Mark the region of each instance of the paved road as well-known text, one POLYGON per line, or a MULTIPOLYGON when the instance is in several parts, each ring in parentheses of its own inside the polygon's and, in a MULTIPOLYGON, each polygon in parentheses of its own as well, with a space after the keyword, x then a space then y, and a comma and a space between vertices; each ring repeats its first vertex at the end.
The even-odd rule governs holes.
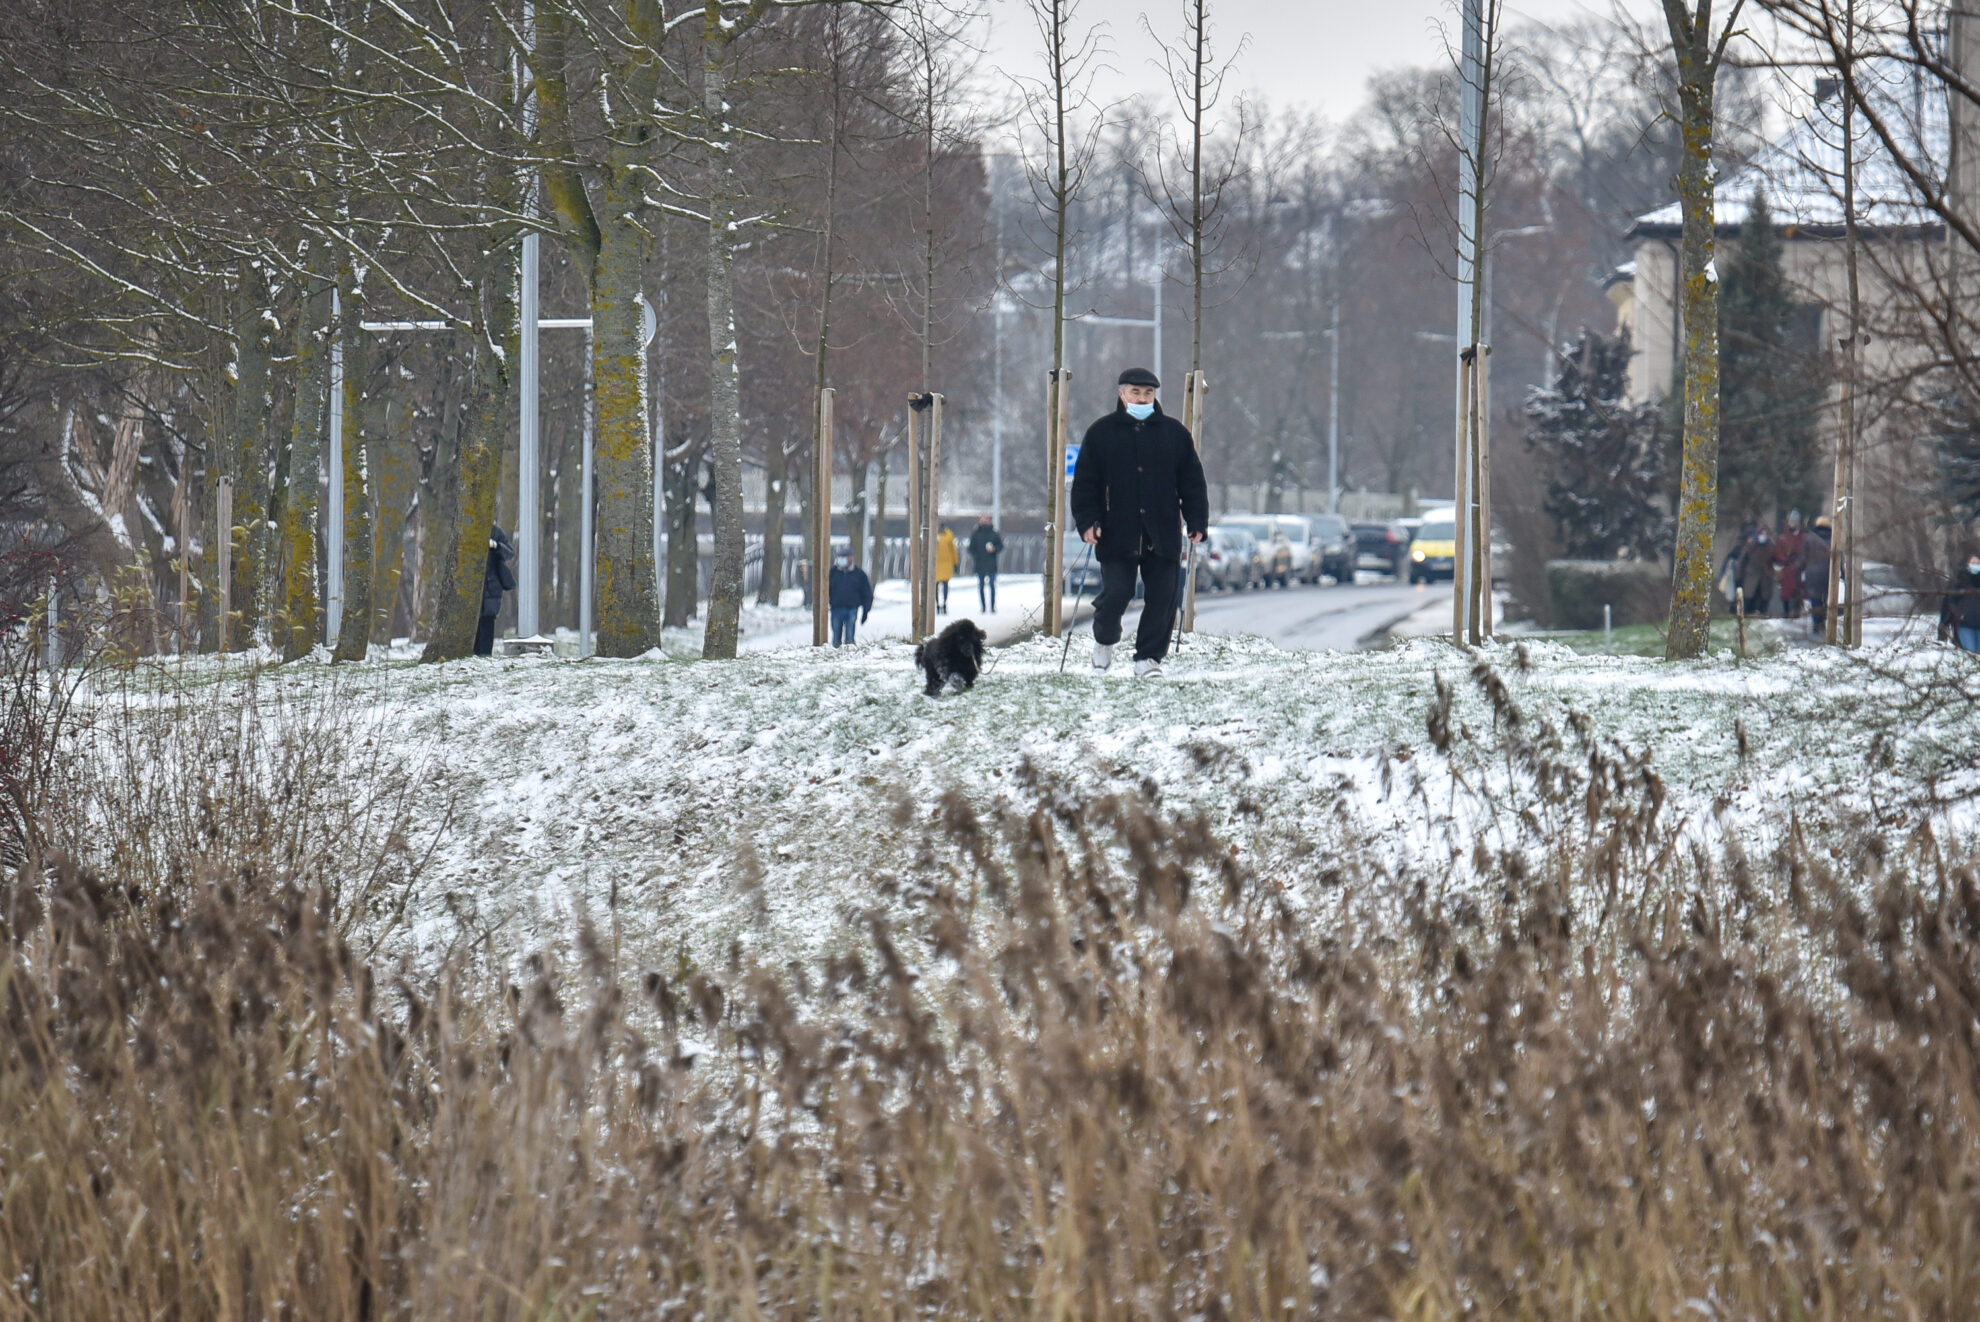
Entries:
MULTIPOLYGON (((1204 594, 1197 599, 1197 631, 1230 636, 1249 635, 1265 637, 1282 648, 1302 650, 1349 650, 1382 642, 1381 631, 1410 614, 1438 602, 1449 603, 1449 585, 1413 586, 1368 576, 1365 582, 1349 586, 1319 586, 1204 594)), ((1131 611, 1125 624, 1124 635, 1131 637, 1137 612, 1131 611)))

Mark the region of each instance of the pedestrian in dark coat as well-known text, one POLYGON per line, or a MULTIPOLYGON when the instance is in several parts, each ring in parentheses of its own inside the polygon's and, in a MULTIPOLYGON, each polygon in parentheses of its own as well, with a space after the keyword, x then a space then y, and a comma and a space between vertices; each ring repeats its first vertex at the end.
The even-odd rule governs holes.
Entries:
POLYGON ((830 572, 828 604, 830 617, 832 645, 838 647, 855 641, 856 623, 864 623, 869 616, 874 601, 871 580, 863 569, 853 565, 849 552, 840 551, 830 572))
POLYGON ((1800 577, 1809 607, 1812 633, 1821 633, 1824 629, 1829 591, 1831 547, 1831 524, 1825 516, 1817 519, 1802 545, 1800 577))
POLYGON ((1952 587, 1943 598, 1940 617, 1941 637, 1956 644, 1964 652, 1980 652, 1980 554, 1970 554, 1961 570, 1955 573, 1952 587))
POLYGON ((517 580, 513 567, 517 553, 509 534, 498 525, 491 525, 480 615, 474 647, 475 655, 491 656, 496 622, 502 607, 504 594, 517 588, 517 580))
POLYGON ((1121 633, 1121 620, 1140 578, 1145 597, 1134 654, 1137 677, 1158 677, 1169 643, 1185 541, 1202 541, 1209 523, 1207 484, 1192 436, 1179 422, 1163 413, 1155 398, 1160 381, 1147 369, 1131 368, 1119 375, 1116 410, 1090 425, 1082 441, 1070 496, 1073 522, 1101 565, 1102 587, 1094 605, 1095 670, 1107 670, 1121 633))
POLYGON ((1774 584, 1774 569, 1771 540, 1765 528, 1761 527, 1754 532, 1744 547, 1736 570, 1737 585, 1744 593, 1744 610, 1747 615, 1760 616, 1766 615, 1774 584))
POLYGON ((1001 534, 995 527, 990 515, 979 516, 979 524, 973 531, 967 544, 973 569, 978 579, 979 597, 979 609, 991 614, 996 612, 996 583, 999 557, 1004 544, 1001 534))

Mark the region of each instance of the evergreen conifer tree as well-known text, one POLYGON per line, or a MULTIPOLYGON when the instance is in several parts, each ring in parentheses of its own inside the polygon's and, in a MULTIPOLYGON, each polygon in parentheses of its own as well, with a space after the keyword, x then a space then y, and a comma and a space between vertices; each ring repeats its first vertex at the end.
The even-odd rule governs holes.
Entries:
POLYGON ((1795 300, 1785 274, 1783 236, 1773 220, 1765 191, 1757 189, 1721 283, 1719 303, 1722 437, 1719 464, 1720 509, 1731 520, 1759 519, 1777 525, 1790 509, 1813 510, 1823 476, 1817 429, 1828 380, 1818 345, 1806 342, 1803 308, 1795 300))
POLYGON ((1666 451, 1662 412, 1655 403, 1631 404, 1627 398, 1627 370, 1631 355, 1627 334, 1608 337, 1583 329, 1573 350, 1559 354, 1559 371, 1552 387, 1532 387, 1523 411, 1529 423, 1525 442, 1546 461, 1547 479, 1543 508, 1555 524, 1561 548, 1569 557, 1585 559, 1656 558, 1669 551, 1672 523, 1667 506, 1666 451))

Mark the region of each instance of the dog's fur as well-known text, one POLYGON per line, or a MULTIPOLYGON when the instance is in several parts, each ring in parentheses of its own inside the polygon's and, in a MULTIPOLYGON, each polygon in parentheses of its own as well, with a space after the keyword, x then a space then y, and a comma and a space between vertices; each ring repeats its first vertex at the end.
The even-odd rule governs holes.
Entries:
POLYGON ((917 646, 914 661, 927 675, 924 693, 928 696, 939 696, 946 684, 960 690, 972 687, 981 671, 987 634, 971 620, 960 620, 950 624, 937 636, 917 646))

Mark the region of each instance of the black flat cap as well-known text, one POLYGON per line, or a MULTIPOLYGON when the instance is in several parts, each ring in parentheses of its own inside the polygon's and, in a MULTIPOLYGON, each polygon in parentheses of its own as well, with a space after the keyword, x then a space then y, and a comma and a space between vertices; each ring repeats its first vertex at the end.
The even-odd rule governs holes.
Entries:
POLYGON ((1125 370, 1120 374, 1117 384, 1121 386, 1142 386, 1159 388, 1160 382, 1156 375, 1148 369, 1139 367, 1132 367, 1125 370))

